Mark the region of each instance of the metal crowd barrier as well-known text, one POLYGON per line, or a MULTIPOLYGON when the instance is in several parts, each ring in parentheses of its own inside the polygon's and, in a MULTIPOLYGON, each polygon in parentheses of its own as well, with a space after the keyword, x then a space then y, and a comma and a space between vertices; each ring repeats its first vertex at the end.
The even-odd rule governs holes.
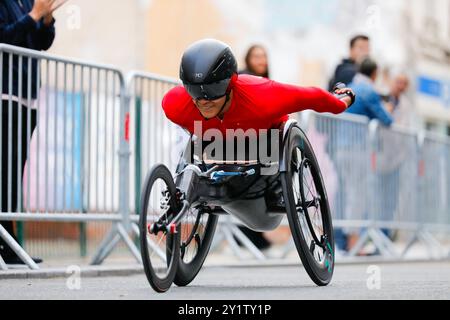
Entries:
POLYGON ((369 122, 367 118, 347 114, 336 116, 314 113, 304 118, 303 124, 314 147, 325 181, 332 211, 336 237, 355 232, 359 234, 359 239, 349 252, 347 256, 356 256, 369 241, 374 244, 378 253, 385 257, 398 258, 404 257, 418 240, 426 246, 429 257, 442 258, 449 254, 434 235, 440 232, 448 236, 450 229, 450 205, 449 201, 450 185, 450 138, 415 132, 394 125, 388 129, 375 121, 369 122), (399 230, 411 235, 401 253, 394 245, 394 238, 399 230))
MULTIPOLYGON (((119 70, 109 66, 74 60, 16 47, 0 44, 0 64, 2 68, 0 83, 2 95, 1 131, 2 139, 0 175, 1 179, 0 194, 2 206, 0 220, 24 222, 18 223, 19 237, 26 238, 26 233, 32 231, 39 236, 49 236, 48 230, 28 230, 27 226, 35 222, 79 223, 71 226, 77 230, 65 230, 79 238, 81 250, 85 251, 90 234, 97 237, 111 228, 110 234, 119 234, 138 259, 140 255, 128 236, 124 224, 128 217, 124 195, 120 187, 127 184, 128 148, 124 125, 126 118, 124 98, 124 78, 119 70), (94 230, 87 222, 104 222, 94 230)), ((29 255, 9 233, 0 224, 0 236, 31 269, 39 268, 29 255)), ((104 248, 112 240, 106 238, 93 260, 98 264, 104 255, 104 248)), ((52 239, 65 237, 56 233, 46 244, 53 243, 52 239)), ((34 241, 26 241, 25 247, 33 247, 34 241)), ((63 254, 64 246, 56 248, 63 254)), ((3 262, 0 267, 6 268, 3 262)))
MULTIPOLYGON (((137 222, 140 206, 140 196, 145 177, 153 165, 162 163, 168 166, 172 172, 175 170, 178 159, 176 146, 181 142, 176 140, 183 138, 183 132, 174 125, 167 121, 161 107, 164 94, 178 84, 175 80, 141 72, 131 72, 127 78, 127 86, 129 110, 129 115, 130 163, 129 173, 130 181, 129 187, 130 197, 127 205, 134 222, 137 222)), ((133 222, 132 230, 136 237, 140 236, 137 224, 133 222)))
MULTIPOLYGON (((417 225, 407 244, 401 255, 405 255, 416 242, 421 242, 426 246, 430 258, 439 258, 446 254, 446 249, 438 240, 436 235, 446 235, 450 230, 450 140, 444 137, 435 135, 431 133, 423 133, 419 138, 420 152, 418 169, 417 173, 418 179, 417 209, 416 220, 417 225)), ((447 255, 450 257, 450 251, 447 255)))
MULTIPOLYGON (((125 81, 121 72, 113 67, 80 61, 0 44, 0 65, 8 70, 8 79, 0 78, 2 95, 0 169, 1 184, 0 193, 2 207, 0 221, 17 221, 19 239, 14 238, 0 224, 0 236, 31 269, 39 268, 27 253, 56 252, 60 255, 73 249, 57 245, 59 237, 71 234, 78 242, 81 255, 87 255, 88 242, 95 243, 91 264, 101 264, 122 240, 138 262, 142 260, 136 244, 140 192, 145 175, 155 163, 165 163, 173 172, 189 137, 184 130, 172 124, 165 117, 161 105, 165 93, 179 83, 175 80, 148 73, 132 72, 125 81), (31 239, 43 235, 45 241, 31 239), (45 224, 52 222, 59 226, 45 224)), ((388 129, 361 117, 346 114, 338 116, 305 112, 296 116, 313 144, 326 184, 337 235, 359 232, 359 240, 348 254, 353 257, 371 241, 382 256, 403 258, 418 241, 426 245, 430 257, 441 257, 448 253, 438 240, 440 234, 448 236, 450 225, 450 142, 448 138, 423 133, 419 134, 395 127, 388 129), (393 244, 393 233, 406 230, 410 235, 404 250, 399 253, 393 244)), ((257 260, 268 258, 240 231, 232 217, 221 217, 213 248, 225 240, 237 257, 243 259, 242 249, 247 249, 257 260)), ((287 243, 282 258, 293 249, 292 243, 287 243)), ((0 269, 7 269, 6 265, 0 256, 0 269)))

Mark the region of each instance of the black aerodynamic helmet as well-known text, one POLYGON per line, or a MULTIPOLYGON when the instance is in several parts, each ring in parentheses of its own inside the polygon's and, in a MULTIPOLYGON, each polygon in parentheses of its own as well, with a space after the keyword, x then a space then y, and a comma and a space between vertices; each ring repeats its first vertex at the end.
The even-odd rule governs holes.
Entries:
POLYGON ((232 78, 237 72, 237 62, 235 57, 228 45, 220 41, 212 39, 206 39, 194 43, 187 49, 183 56, 180 69, 180 78, 189 94, 194 99, 201 99, 214 100, 223 97, 227 95, 229 86, 232 78))

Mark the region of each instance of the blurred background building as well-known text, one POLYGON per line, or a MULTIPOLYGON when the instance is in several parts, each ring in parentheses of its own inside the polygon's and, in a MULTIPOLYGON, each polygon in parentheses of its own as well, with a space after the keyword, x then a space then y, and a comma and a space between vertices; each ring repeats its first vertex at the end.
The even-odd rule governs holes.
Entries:
MULTIPOLYGON (((299 84, 325 87, 337 63, 348 54, 348 41, 353 34, 362 33, 371 36, 373 57, 378 61, 385 71, 406 70, 413 82, 410 98, 419 116, 418 126, 450 135, 450 2, 446 0, 404 0, 392 1, 370 0, 280 0, 140 0, 118 1, 98 0, 94 2, 86 0, 72 0, 58 14, 56 43, 50 52, 116 65, 125 70, 141 69, 177 78, 178 66, 182 52, 190 43, 201 38, 214 37, 230 43, 238 57, 242 59, 248 47, 255 43, 260 43, 267 47, 270 54, 271 72, 275 80, 299 84)), ((380 82, 380 91, 384 89, 380 82)))

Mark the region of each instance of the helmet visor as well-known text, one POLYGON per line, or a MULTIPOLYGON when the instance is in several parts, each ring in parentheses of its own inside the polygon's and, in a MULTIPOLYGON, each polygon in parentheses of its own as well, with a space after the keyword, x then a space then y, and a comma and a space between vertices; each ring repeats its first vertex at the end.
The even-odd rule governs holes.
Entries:
POLYGON ((207 100, 215 100, 221 98, 226 95, 231 79, 226 79, 221 81, 209 84, 185 84, 184 86, 187 91, 192 98, 196 100, 204 99, 207 100))

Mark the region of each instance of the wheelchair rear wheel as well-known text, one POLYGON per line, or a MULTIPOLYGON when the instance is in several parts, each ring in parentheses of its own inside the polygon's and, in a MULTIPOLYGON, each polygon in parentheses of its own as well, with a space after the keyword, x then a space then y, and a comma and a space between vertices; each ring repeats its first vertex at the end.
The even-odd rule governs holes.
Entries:
POLYGON ((210 214, 208 208, 200 207, 196 208, 191 208, 184 217, 181 223, 180 257, 174 283, 178 286, 187 286, 193 281, 200 271, 209 252, 216 228, 219 216, 210 214))
POLYGON ((311 145, 303 131, 295 126, 291 130, 286 147, 289 152, 286 159, 287 167, 287 172, 282 173, 281 178, 285 203, 290 227, 295 245, 304 267, 311 279, 319 286, 325 286, 330 283, 333 275, 335 258, 332 220, 326 191, 318 163, 311 145))

